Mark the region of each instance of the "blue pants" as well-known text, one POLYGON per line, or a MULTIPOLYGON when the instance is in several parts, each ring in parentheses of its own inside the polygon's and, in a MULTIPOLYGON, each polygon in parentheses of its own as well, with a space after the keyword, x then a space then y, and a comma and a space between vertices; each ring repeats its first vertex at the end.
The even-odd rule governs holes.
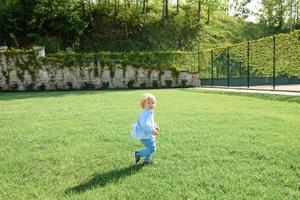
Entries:
POLYGON ((140 157, 145 157, 144 160, 144 162, 149 162, 151 161, 151 157, 152 153, 156 151, 156 144, 154 139, 142 139, 141 141, 146 148, 142 150, 137 152, 137 155, 140 157))

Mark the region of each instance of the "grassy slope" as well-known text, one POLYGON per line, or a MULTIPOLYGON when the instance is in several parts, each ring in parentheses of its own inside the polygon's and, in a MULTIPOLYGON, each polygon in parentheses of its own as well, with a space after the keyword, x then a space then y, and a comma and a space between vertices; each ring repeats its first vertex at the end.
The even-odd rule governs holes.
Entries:
POLYGON ((23 199, 85 199, 205 199, 299 199, 300 156, 300 104, 295 102, 271 100, 266 97, 261 98, 215 93, 194 92, 174 89, 175 90, 146 90, 157 95, 158 103, 155 117, 162 130, 158 140, 158 149, 153 158, 160 163, 154 166, 131 168, 131 152, 142 146, 129 137, 130 124, 135 121, 140 110, 138 103, 140 96, 146 91, 80 92, 19 93, 2 93, 0 97, 0 180, 0 198, 23 199))
POLYGON ((123 34, 123 28, 119 27, 119 34, 113 34, 109 32, 103 32, 103 23, 106 21, 100 18, 94 31, 84 37, 85 38, 81 48, 85 51, 101 50, 110 51, 128 51, 137 50, 141 51, 158 50, 190 50, 197 49, 198 36, 201 43, 201 48, 208 48, 216 46, 219 46, 230 43, 236 43, 244 41, 248 39, 257 39, 263 35, 258 31, 259 27, 256 25, 248 23, 238 18, 229 16, 223 11, 214 11, 209 24, 207 24, 207 8, 203 6, 201 20, 201 27, 199 31, 197 28, 196 7, 186 6, 181 7, 178 15, 174 14, 176 13, 175 8, 170 7, 170 15, 168 24, 164 26, 161 20, 161 7, 153 7, 152 13, 149 13, 147 22, 144 26, 141 32, 135 33, 129 30, 129 39, 122 38, 121 33, 123 34))

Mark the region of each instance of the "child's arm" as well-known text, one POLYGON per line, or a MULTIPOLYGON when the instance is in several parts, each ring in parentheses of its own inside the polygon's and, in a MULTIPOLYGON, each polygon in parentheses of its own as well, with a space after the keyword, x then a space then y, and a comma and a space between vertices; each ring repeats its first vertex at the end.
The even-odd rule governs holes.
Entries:
POLYGON ((154 121, 153 119, 153 121, 155 129, 153 133, 154 136, 155 134, 155 136, 159 134, 160 130, 160 129, 156 123, 154 121))
MULTIPOLYGON (((160 131, 159 126, 155 123, 153 115, 152 116, 152 120, 151 118, 153 125, 154 123, 155 130, 158 132, 160 131)), ((157 133, 157 134, 158 134, 159 133, 157 133)))

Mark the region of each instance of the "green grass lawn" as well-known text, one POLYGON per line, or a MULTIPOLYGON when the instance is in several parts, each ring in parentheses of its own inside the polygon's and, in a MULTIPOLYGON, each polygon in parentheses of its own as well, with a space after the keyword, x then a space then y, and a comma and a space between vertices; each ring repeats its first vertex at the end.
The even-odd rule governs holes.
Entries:
POLYGON ((204 92, 188 89, 164 89, 166 90, 100 91, 32 93, 0 93, 0 199, 300 199, 300 99, 295 97, 277 97, 265 95, 242 95, 226 93, 204 92), (155 118, 161 129, 161 133, 157 139, 158 148, 153 157, 158 163, 157 165, 132 167, 131 152, 143 146, 130 137, 130 126, 137 118, 140 111, 139 102, 141 95, 145 92, 150 92, 156 95, 158 102, 155 113, 155 118))

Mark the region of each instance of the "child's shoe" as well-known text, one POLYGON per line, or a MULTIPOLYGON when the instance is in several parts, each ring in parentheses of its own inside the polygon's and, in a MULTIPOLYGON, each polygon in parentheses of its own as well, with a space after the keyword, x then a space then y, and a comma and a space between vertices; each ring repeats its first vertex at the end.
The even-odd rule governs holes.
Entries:
POLYGON ((133 154, 133 163, 136 164, 140 161, 140 157, 138 155, 136 150, 133 154))

